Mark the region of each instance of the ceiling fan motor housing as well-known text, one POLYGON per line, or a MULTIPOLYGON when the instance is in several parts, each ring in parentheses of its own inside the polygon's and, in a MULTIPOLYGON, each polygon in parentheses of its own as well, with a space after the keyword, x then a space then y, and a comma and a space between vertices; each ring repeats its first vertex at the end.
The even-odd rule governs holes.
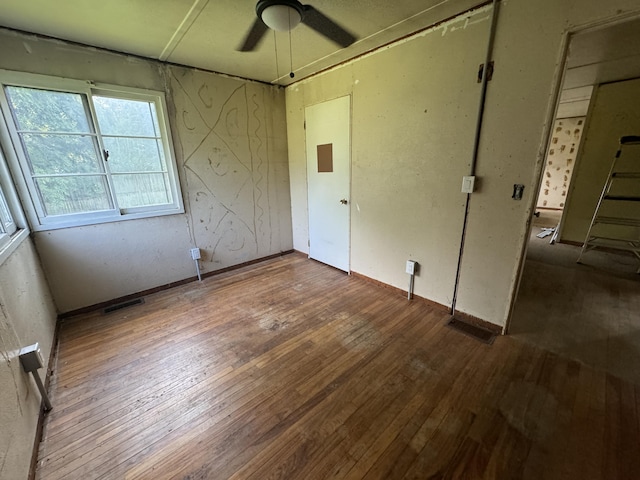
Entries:
POLYGON ((274 30, 283 31, 288 31, 294 28, 301 22, 304 9, 302 4, 295 0, 259 0, 256 6, 256 11, 257 15, 265 25, 274 30))
POLYGON ((256 7, 256 13, 257 17, 250 28, 238 50, 244 52, 253 51, 264 37, 268 30, 290 31, 300 23, 304 23, 305 25, 343 48, 347 47, 354 43, 357 37, 317 9, 310 5, 303 5, 297 0, 258 0, 256 7))

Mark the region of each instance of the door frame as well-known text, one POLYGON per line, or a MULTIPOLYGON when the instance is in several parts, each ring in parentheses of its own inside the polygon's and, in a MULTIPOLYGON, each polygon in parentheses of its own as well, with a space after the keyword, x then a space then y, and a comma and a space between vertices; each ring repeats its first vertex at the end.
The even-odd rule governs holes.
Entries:
MULTIPOLYGON (((307 153, 307 139, 306 130, 307 126, 306 109, 318 105, 345 97, 349 97, 349 110, 348 114, 349 142, 348 149, 349 153, 348 168, 349 175, 348 188, 348 196, 349 202, 347 206, 348 210, 347 234, 348 238, 347 245, 347 274, 351 276, 351 271, 352 233, 352 224, 353 186, 352 184, 353 174, 352 170, 353 166, 352 157, 353 149, 353 113, 354 105, 353 92, 334 96, 323 100, 308 104, 303 106, 304 127, 305 133, 304 137, 305 147, 305 176, 307 196, 306 195, 307 207, 307 249, 308 247, 307 257, 311 260, 310 251, 310 227, 311 217, 309 213, 309 163, 307 153)), ((329 266, 333 268, 337 267, 329 266)))
MULTIPOLYGON (((502 335, 507 335, 510 329, 522 279, 533 222, 533 213, 537 205, 538 197, 543 180, 544 170, 546 163, 546 154, 550 146, 554 121, 556 117, 561 93, 565 78, 567 67, 567 62, 570 44, 574 35, 609 27, 629 21, 640 18, 638 11, 629 13, 579 26, 564 32, 561 42, 549 101, 544 126, 544 131, 538 151, 538 156, 534 173, 536 194, 532 196, 527 208, 528 215, 525 221, 525 234, 520 245, 518 264, 514 281, 511 286, 509 303, 505 325, 502 330, 502 335)), ((589 120, 589 114, 594 101, 591 100, 585 123, 585 133, 589 120)), ((592 93, 592 100, 594 99, 597 93, 597 86, 594 85, 594 89, 592 93)), ((564 226, 562 220, 559 231, 564 226)), ((577 162, 574 168, 578 167, 577 162)), ((585 143, 583 138, 581 143, 585 143)))

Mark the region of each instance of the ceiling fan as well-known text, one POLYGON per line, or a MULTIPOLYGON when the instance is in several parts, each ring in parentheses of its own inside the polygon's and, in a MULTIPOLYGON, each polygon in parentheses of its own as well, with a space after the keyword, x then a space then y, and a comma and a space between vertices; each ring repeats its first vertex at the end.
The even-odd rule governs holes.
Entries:
POLYGON ((311 5, 304 5, 296 0, 258 0, 256 7, 257 17, 238 50, 244 52, 253 51, 262 39, 269 28, 280 31, 289 31, 301 23, 305 24, 322 35, 344 48, 350 46, 357 38, 311 5))

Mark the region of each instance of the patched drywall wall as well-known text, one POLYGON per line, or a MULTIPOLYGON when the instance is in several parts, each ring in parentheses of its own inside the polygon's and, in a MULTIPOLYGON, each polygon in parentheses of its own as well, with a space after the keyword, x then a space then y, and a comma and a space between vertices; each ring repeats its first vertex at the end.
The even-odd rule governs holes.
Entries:
MULTIPOLYGON (((31 377, 23 372, 18 356, 20 348, 39 342, 43 359, 48 362, 52 349, 56 320, 56 310, 35 250, 30 239, 26 239, 6 261, 0 265, 0 479, 24 479, 28 477, 40 408, 40 394, 35 383, 31 377)), ((45 367, 38 371, 43 381, 46 373, 45 367)))
POLYGON ((547 155, 546 165, 543 174, 542 183, 537 204, 538 208, 562 210, 566 203, 567 195, 575 165, 584 126, 585 117, 574 117, 572 118, 560 118, 555 121, 552 129, 551 140, 547 155))
POLYGON ((190 247, 202 248, 201 268, 205 273, 292 249, 284 100, 284 91, 276 87, 159 63, 51 40, 0 30, 0 41, 3 45, 0 68, 157 90, 166 92, 170 122, 186 213, 152 218, 38 232, 34 236, 55 300, 62 313, 196 276, 195 266, 190 254, 190 247))
POLYGON ((190 212, 190 226, 193 243, 206 251, 202 266, 205 272, 286 250, 291 248, 290 210, 284 110, 284 94, 282 90, 251 82, 242 82, 184 68, 171 67, 170 72, 171 91, 176 111, 177 146, 180 150, 186 197, 190 212))
MULTIPOLYGON (((353 94, 352 186, 352 269, 383 282, 405 288, 404 259, 413 258, 423 265, 415 293, 446 305, 454 286, 452 280, 460 241, 459 203, 437 186, 445 184, 447 192, 460 192, 461 177, 472 157, 466 141, 470 119, 475 120, 478 102, 463 100, 469 95, 478 94, 473 85, 463 86, 451 70, 468 61, 473 76, 482 60, 487 36, 462 28, 463 18, 454 30, 440 31, 443 42, 424 42, 420 57, 406 56, 403 47, 388 48, 287 88, 287 110, 294 245, 305 252, 307 239, 306 196, 301 109, 305 106, 346 94, 353 94), (447 105, 453 92, 462 98, 445 111, 436 108, 438 115, 430 118, 429 107, 447 105), (357 211, 361 197, 371 200, 363 205, 374 212, 366 220, 357 211), (358 103, 371 105, 368 116, 358 114, 358 103), (378 135, 390 141, 379 149, 367 148, 369 143, 379 146, 378 135), (446 158, 447 169, 438 170, 436 157, 446 158), (435 122, 443 123, 436 136, 430 135, 435 122), (358 94, 362 84, 368 88, 366 96, 358 94), (429 182, 429 172, 437 179, 438 185, 429 182), (404 107, 400 118, 394 103, 404 107), (387 117, 383 133, 378 124, 387 117), (368 61, 366 69, 357 65, 368 61), (450 148, 443 149, 444 139, 450 148)), ((478 190, 471 196, 467 235, 461 268, 457 310, 501 326, 506 324, 520 272, 520 266, 547 148, 547 133, 553 119, 558 81, 562 70, 563 50, 569 32, 582 26, 623 17, 639 10, 637 2, 630 0, 568 2, 511 0, 501 3, 494 51, 495 71, 489 84, 477 166, 478 190), (511 199, 514 184, 525 184, 524 197, 519 201, 511 199)), ((419 39, 406 39, 406 43, 423 42, 419 39)))
MULTIPOLYGON (((640 79, 607 84, 599 86, 595 93, 592 108, 584 135, 584 143, 571 187, 570 195, 565 212, 561 236, 562 240, 582 243, 585 238, 594 212, 618 148, 620 137, 627 135, 640 135, 640 79)), ((636 202, 607 202, 600 214, 611 216, 640 218, 640 209, 636 202)), ((620 171, 640 171, 640 147, 626 147, 617 166, 620 171)), ((601 225, 596 233, 603 236, 630 238, 638 238, 639 230, 635 228, 601 225)), ((633 181, 630 186, 638 185, 633 181)), ((616 187, 623 186, 619 182, 616 187)), ((611 193, 625 193, 620 191, 611 193)))

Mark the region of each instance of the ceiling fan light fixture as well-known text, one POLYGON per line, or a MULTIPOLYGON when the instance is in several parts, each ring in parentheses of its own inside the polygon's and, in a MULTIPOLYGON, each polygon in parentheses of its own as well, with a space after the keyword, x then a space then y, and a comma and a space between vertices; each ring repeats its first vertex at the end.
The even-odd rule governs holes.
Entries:
POLYGON ((288 5, 276 4, 264 8, 261 13, 261 19, 271 29, 279 31, 288 31, 293 29, 301 22, 302 18, 300 12, 296 9, 288 5))
MULTIPOLYGON (((269 29, 284 31, 290 31, 302 22, 308 27, 340 46, 341 48, 345 48, 353 44, 358 38, 311 5, 304 5, 298 0, 258 0, 255 9, 257 17, 245 36, 243 43, 239 46, 238 50, 244 52, 254 51, 269 29)), ((291 35, 289 37, 291 43, 291 35)))

